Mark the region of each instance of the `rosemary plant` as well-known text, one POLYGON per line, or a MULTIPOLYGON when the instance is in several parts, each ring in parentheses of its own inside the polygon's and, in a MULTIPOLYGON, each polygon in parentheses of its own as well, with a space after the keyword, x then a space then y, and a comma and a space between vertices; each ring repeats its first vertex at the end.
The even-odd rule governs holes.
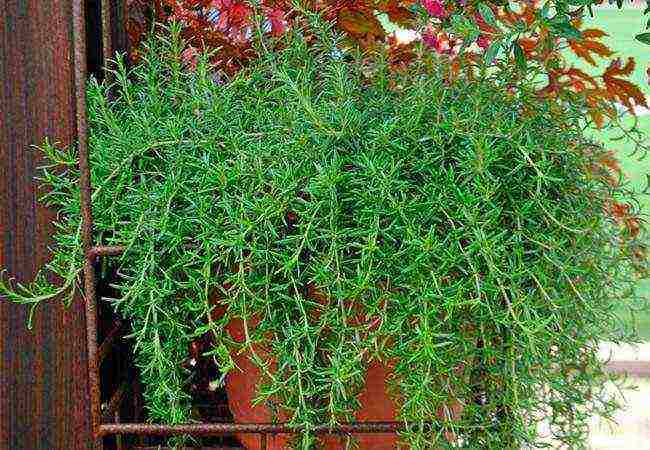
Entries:
MULTIPOLYGON (((105 299, 130 323, 150 421, 181 424, 191 419, 186 375, 182 366, 190 340, 209 332, 216 336, 215 354, 224 369, 236 370, 229 355, 258 342, 270 349, 270 360, 251 354, 265 374, 258 397, 288 413, 291 423, 306 426, 352 420, 368 363, 375 358, 392 366, 391 381, 402 419, 410 425, 401 438, 413 449, 453 447, 503 449, 542 444, 537 422, 547 420, 554 442, 574 448, 583 447, 591 413, 610 415, 616 403, 603 391, 609 376, 597 358, 598 341, 631 339, 615 312, 620 303, 634 298, 634 286, 645 263, 639 252, 645 233, 633 234, 604 212, 613 201, 635 204, 633 194, 611 179, 598 164, 608 153, 584 134, 581 108, 542 101, 523 85, 513 89, 489 79, 465 83, 446 80, 436 66, 423 61, 401 72, 391 71, 378 60, 370 65, 338 47, 332 32, 307 45, 297 31, 284 37, 281 51, 268 52, 230 80, 216 80, 205 56, 194 71, 185 70, 177 31, 169 39, 154 37, 131 71, 118 58, 113 85, 90 81, 87 92, 96 244, 126 246, 126 252, 116 260, 120 298, 105 299), (247 325, 246 343, 237 345, 224 330, 232 318, 242 318, 247 325), (460 417, 441 419, 435 411, 454 402, 463 406, 460 417), (226 311, 222 317, 209 318, 220 304, 226 311)), ((77 290, 82 266, 77 158, 75 147, 62 148, 46 142, 42 148, 52 164, 42 168, 43 201, 58 210, 53 260, 33 284, 2 283, 0 292, 12 301, 32 304, 77 290), (64 284, 55 286, 45 281, 47 272, 58 274, 64 284)), ((307 431, 294 442, 297 449, 318 448, 318 440, 307 431)))

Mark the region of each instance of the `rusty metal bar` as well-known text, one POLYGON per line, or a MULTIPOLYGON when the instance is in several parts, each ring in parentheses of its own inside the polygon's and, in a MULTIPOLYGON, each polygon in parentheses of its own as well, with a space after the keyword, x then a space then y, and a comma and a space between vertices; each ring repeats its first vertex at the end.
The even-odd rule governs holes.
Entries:
MULTIPOLYGON (((116 450, 125 450, 123 436, 118 434, 115 438, 116 444, 116 450)), ((119 410, 116 410, 114 417, 115 424, 120 422, 120 417, 119 410)))
POLYGON ((76 118, 80 176, 79 183, 81 196, 82 230, 83 247, 86 254, 84 269, 85 307, 87 340, 88 376, 90 403, 90 423, 93 436, 97 437, 100 423, 100 400, 97 353, 96 301, 95 296, 95 271, 92 258, 89 257, 88 252, 92 246, 92 229, 91 190, 87 139, 86 98, 85 93, 87 72, 86 61, 86 31, 85 5, 83 0, 74 0, 72 4, 74 48, 74 65, 76 100, 76 118))
MULTIPOLYGON (((122 436, 116 436, 116 450, 125 450, 124 444, 122 436)), ((119 418, 116 418, 116 421, 119 421, 119 418)))
POLYGON ((260 438, 261 442, 261 450, 267 450, 267 435, 266 433, 262 433, 260 438))
POLYGON ((127 35, 127 31, 129 28, 129 14, 128 7, 130 0, 120 0, 119 15, 118 19, 120 23, 120 27, 118 32, 118 36, 120 36, 120 44, 121 44, 117 50, 123 52, 126 56, 130 64, 130 56, 133 49, 131 47, 130 40, 127 35))
MULTIPOLYGON (((133 434, 159 436, 167 436, 189 434, 196 436, 212 436, 227 435, 236 433, 243 434, 293 434, 301 432, 305 428, 284 423, 224 424, 212 423, 169 425, 124 423, 120 424, 102 424, 99 429, 99 435, 103 436, 121 434, 133 434)), ((360 422, 341 424, 335 428, 327 425, 317 425, 308 429, 312 432, 318 434, 356 434, 361 433, 384 434, 394 433, 406 430, 406 424, 402 422, 360 422)))
MULTIPOLYGON (((134 382, 132 385, 132 404, 134 413, 133 420, 137 422, 141 422, 143 417, 143 409, 141 393, 141 389, 142 387, 138 380, 134 380, 134 382)), ((140 434, 137 438, 138 445, 145 446, 145 437, 140 434)))
POLYGON ((119 409, 121 405, 126 393, 128 389, 128 386, 126 382, 123 382, 113 394, 110 399, 103 414, 103 420, 106 421, 110 420, 110 417, 114 415, 119 409))
MULTIPOLYGON (((108 68, 108 62, 113 56, 114 52, 112 34, 111 1, 109 0, 101 0, 101 16, 102 36, 103 66, 108 68)), ((109 76, 110 72, 107 71, 104 75, 109 76)))
POLYGON ((103 361, 109 352, 112 348, 124 324, 121 320, 117 320, 111 329, 98 349, 97 356, 99 365, 103 361))

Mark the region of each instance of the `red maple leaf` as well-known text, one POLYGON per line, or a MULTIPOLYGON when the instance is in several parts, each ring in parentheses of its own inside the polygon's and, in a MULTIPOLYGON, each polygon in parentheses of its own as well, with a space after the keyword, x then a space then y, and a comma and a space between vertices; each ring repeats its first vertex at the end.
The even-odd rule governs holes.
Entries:
POLYGON ((646 98, 640 88, 630 81, 622 77, 628 77, 633 73, 635 66, 635 62, 633 58, 629 58, 625 65, 623 65, 621 59, 618 58, 612 61, 602 76, 607 93, 612 100, 617 101, 624 105, 632 113, 634 113, 634 106, 637 105, 648 107, 646 98))

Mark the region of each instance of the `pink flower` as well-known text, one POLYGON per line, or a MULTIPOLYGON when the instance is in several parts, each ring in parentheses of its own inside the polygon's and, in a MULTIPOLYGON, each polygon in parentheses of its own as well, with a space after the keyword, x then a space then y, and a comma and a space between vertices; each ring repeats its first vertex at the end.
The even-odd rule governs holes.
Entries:
POLYGON ((270 23, 271 29, 271 34, 275 36, 279 36, 284 33, 287 27, 287 22, 285 18, 285 14, 283 10, 278 8, 268 10, 267 16, 270 23))
POLYGON ((478 46, 484 50, 485 50, 489 47, 490 43, 490 41, 488 37, 484 35, 480 35, 477 39, 476 42, 478 46))
POLYGON ((444 32, 440 32, 429 28, 422 35, 422 40, 425 45, 438 53, 453 56, 458 52, 458 41, 444 32))
POLYGON ((429 14, 437 18, 445 18, 448 14, 444 6, 442 1, 438 0, 422 0, 422 4, 429 14))
POLYGON ((428 47, 437 51, 440 52, 440 42, 436 34, 435 34, 430 30, 428 30, 423 33, 422 38, 423 43, 428 47))

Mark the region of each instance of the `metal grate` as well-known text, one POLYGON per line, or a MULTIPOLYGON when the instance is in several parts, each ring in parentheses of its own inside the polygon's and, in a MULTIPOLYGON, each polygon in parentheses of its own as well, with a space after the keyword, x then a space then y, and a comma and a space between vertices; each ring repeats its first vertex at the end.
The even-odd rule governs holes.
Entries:
MULTIPOLYGON (((119 256, 125 250, 121 247, 93 246, 92 232, 93 226, 89 158, 88 154, 85 87, 87 75, 86 60, 86 20, 83 0, 74 0, 73 5, 74 55, 76 100, 77 115, 76 120, 79 151, 80 185, 83 224, 82 231, 85 258, 84 271, 85 309, 87 337, 89 391, 90 400, 91 427, 94 438, 98 440, 106 436, 115 436, 116 448, 120 450, 125 448, 122 435, 155 436, 189 435, 196 436, 229 436, 235 434, 256 434, 260 436, 261 448, 266 450, 267 435, 301 432, 301 428, 282 423, 198 423, 178 425, 164 425, 145 423, 121 423, 120 411, 131 385, 125 382, 116 387, 102 411, 100 393, 100 364, 114 349, 123 325, 119 320, 110 327, 101 344, 98 344, 98 326, 97 283, 95 265, 100 258, 119 256)), ((334 428, 322 424, 310 429, 313 433, 328 434, 394 433, 405 429, 406 423, 396 422, 369 422, 347 423, 334 428)), ((118 6, 109 0, 101 0, 101 45, 105 62, 114 53, 113 38, 112 11, 125 9, 125 0, 115 0, 122 3, 118 6)), ((150 448, 145 445, 134 447, 143 450, 150 448)), ((221 446, 222 450, 230 448, 221 446)))

